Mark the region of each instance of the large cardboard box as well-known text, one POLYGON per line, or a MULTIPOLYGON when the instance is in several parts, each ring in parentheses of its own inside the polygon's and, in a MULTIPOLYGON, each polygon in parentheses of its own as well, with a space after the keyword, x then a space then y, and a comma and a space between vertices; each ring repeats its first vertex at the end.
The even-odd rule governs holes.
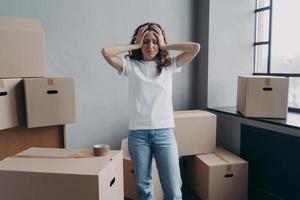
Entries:
MULTIPOLYGON (((128 148, 128 140, 127 138, 122 140, 121 146, 121 150, 123 151, 123 158, 124 164, 123 162, 124 172, 123 170, 124 176, 124 191, 125 197, 130 198, 128 199, 136 200, 138 199, 137 194, 137 190, 136 183, 134 175, 134 172, 130 155, 128 148)), ((163 193, 159 178, 159 176, 156 165, 155 160, 154 158, 152 161, 152 170, 153 184, 154 200, 163 200, 163 193)))
POLYGON ((55 126, 51 126, 35 128, 28 128, 24 126, 2 130, 0 132, 0 161, 3 159, 21 152, 31 147, 39 147, 58 148, 62 148, 66 146, 65 143, 66 128, 65 125, 59 125, 55 126))
POLYGON ((192 155, 202 154, 212 152, 214 152, 216 147, 216 115, 212 113, 206 111, 198 110, 191 110, 189 111, 178 111, 174 112, 175 127, 174 131, 178 146, 179 156, 183 156, 192 155))
POLYGON ((197 194, 203 200, 246 200, 247 198, 248 167, 248 163, 244 160, 235 155, 228 151, 218 146, 215 153, 212 153, 192 156, 188 158, 187 166, 188 182, 191 187, 197 194))
POLYGON ((46 75, 45 46, 45 35, 41 24, 39 20, 27 18, 4 17, 0 17, 0 78, 19 77, 43 77, 46 75))
POLYGON ((54 78, 25 78, 24 81, 25 97, 27 120, 27 127, 31 128, 34 127, 50 126, 53 125, 66 124, 74 122, 76 118, 75 113, 75 101, 74 82, 73 78, 65 77, 58 77, 54 78))
POLYGON ((24 105, 23 90, 22 79, 17 78, 19 79, 0 79, 0 113, 1 111, 0 118, 0 130, 6 129, 22 125, 26 124, 25 123, 25 116, 24 105))
POLYGON ((80 155, 79 150, 73 150, 49 148, 30 148, 14 157, 8 158, 0 162, 0 189, 1 199, 10 200, 68 200, 123 200, 124 196, 123 189, 123 156, 121 151, 111 151, 107 156, 99 157, 89 157, 79 158, 71 155, 80 155))
POLYGON ((286 118, 288 110, 288 92, 289 82, 288 78, 284 77, 258 76, 238 76, 237 103, 237 110, 245 116, 248 117, 253 117, 276 118, 286 118))

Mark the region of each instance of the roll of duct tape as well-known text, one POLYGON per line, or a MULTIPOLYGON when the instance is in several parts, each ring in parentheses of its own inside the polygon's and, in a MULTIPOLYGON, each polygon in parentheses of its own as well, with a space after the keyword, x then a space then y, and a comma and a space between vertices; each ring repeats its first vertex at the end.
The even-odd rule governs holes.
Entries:
POLYGON ((94 156, 104 156, 108 154, 110 150, 110 146, 107 144, 96 144, 96 146, 95 144, 93 148, 94 152, 94 156))

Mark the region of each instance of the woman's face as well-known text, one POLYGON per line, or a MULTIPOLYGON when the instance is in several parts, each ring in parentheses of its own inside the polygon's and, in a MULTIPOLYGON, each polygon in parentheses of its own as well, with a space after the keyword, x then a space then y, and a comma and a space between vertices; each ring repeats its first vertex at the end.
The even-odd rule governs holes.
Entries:
POLYGON ((156 37, 153 33, 153 31, 149 31, 145 36, 143 40, 143 44, 141 49, 143 56, 143 60, 145 61, 149 61, 154 60, 159 50, 158 41, 156 37))

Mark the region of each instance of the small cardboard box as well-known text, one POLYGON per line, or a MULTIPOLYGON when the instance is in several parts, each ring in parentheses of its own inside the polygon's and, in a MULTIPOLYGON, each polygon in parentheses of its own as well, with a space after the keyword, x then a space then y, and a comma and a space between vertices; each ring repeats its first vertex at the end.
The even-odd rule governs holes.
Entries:
POLYGON ((0 113, 1 111, 0 120, 0 130, 6 129, 23 125, 25 124, 25 116, 23 92, 23 88, 22 79, 16 78, 18 79, 0 79, 0 113))
POLYGON ((5 17, 0 17, 0 78, 21 77, 44 77, 46 74, 45 47, 45 36, 44 31, 41 24, 39 20, 27 18, 5 17))
POLYGON ((288 95, 289 79, 285 77, 258 76, 257 76, 238 76, 237 103, 237 110, 245 116, 248 117, 278 118, 286 118, 288 110, 288 95))
MULTIPOLYGON (((124 189, 125 197, 129 198, 133 200, 137 200, 138 199, 137 194, 137 190, 136 183, 134 175, 134 172, 130 155, 128 148, 128 139, 126 138, 127 139, 123 139, 121 145, 121 149, 123 152, 124 161, 123 165, 124 169, 124 189)), ((153 184, 154 200, 163 200, 163 192, 161 186, 158 172, 156 166, 155 159, 153 159, 152 162, 152 170, 153 184)))
POLYGON ((65 77, 57 77, 55 78, 25 78, 24 81, 25 97, 27 120, 27 127, 31 128, 36 127, 49 126, 53 125, 66 124, 70 123, 75 122, 76 118, 75 109, 75 101, 74 82, 73 78, 65 77))
POLYGON ((192 155, 202 154, 212 152, 214 152, 216 147, 216 115, 212 113, 206 111, 198 110, 192 110, 188 111, 175 111, 174 114, 175 127, 174 132, 177 142, 178 146, 179 156, 183 156, 192 155))
POLYGON ((33 200, 37 199, 50 200, 64 200, 68 199, 77 200, 123 200, 124 196, 123 187, 123 156, 121 151, 111 151, 107 156, 99 157, 84 157, 80 158, 72 155, 80 155, 82 151, 74 150, 47 148, 31 148, 13 157, 7 158, 0 162, 0 189, 1 199, 10 200, 33 200))
POLYGON ((188 158, 187 166, 188 182, 191 187, 197 194, 202 200, 246 200, 247 198, 248 167, 248 163, 244 160, 235 155, 228 151, 220 147, 217 147, 216 152, 207 154, 192 156, 188 158))

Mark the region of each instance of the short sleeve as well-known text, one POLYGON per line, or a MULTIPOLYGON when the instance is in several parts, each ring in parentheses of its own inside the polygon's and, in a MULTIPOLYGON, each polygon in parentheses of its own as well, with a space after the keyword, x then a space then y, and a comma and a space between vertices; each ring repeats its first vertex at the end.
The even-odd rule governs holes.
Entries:
POLYGON ((119 73, 119 75, 128 76, 130 72, 131 67, 131 63, 130 59, 124 58, 122 58, 122 60, 123 66, 122 71, 118 71, 119 73))
POLYGON ((177 73, 181 72, 182 68, 183 67, 177 67, 176 57, 172 57, 171 60, 171 69, 173 74, 176 73, 177 73))

